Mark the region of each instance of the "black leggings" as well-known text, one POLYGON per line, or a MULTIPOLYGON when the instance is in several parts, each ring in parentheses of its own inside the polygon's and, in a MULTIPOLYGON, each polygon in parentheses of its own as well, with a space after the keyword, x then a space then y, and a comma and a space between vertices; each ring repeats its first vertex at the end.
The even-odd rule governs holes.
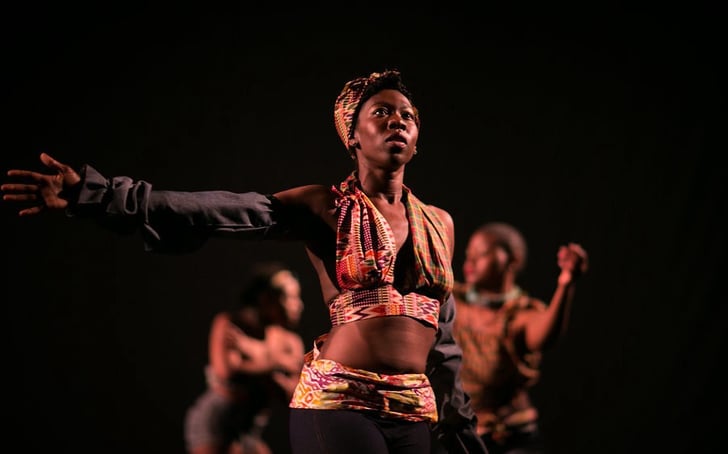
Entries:
POLYGON ((430 452, 430 427, 428 422, 413 422, 395 419, 386 419, 369 412, 344 410, 316 410, 291 408, 289 426, 291 447, 294 454, 409 454, 421 454, 430 452))

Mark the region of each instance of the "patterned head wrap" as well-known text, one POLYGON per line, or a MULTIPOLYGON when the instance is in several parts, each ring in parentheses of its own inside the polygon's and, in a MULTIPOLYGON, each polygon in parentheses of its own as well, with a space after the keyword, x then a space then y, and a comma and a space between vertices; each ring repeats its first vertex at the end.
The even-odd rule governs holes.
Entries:
MULTIPOLYGON (((399 91, 412 101, 412 96, 402 82, 400 72, 396 70, 386 70, 380 73, 375 72, 365 77, 360 77, 347 82, 335 101, 334 112, 334 119, 337 132, 346 148, 349 149, 349 140, 353 134, 353 128, 361 105, 373 95, 384 89, 394 89, 399 91)), ((416 122, 419 127, 419 117, 415 108, 416 122)))

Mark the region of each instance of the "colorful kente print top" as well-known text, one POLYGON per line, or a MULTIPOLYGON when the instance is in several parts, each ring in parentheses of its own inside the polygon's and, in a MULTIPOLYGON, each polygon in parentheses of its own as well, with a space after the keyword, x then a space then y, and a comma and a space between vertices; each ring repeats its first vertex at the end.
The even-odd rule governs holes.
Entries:
POLYGON ((355 171, 337 187, 331 188, 339 197, 336 202, 338 212, 336 255, 336 274, 341 293, 329 303, 330 320, 333 326, 357 320, 385 316, 406 315, 437 328, 440 305, 452 290, 453 278, 447 229, 436 213, 414 196, 407 187, 403 187, 403 198, 410 227, 411 244, 413 248, 415 269, 413 291, 403 294, 394 287, 394 269, 397 256, 394 234, 385 218, 360 188, 355 171))

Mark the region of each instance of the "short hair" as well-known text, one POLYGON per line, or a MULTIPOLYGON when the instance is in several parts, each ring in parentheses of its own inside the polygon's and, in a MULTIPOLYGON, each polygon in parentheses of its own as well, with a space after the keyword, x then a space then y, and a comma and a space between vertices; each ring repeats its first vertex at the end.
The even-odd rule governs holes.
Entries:
POLYGON ((514 269, 517 273, 523 270, 526 264, 528 251, 527 244, 523 235, 519 230, 512 225, 504 222, 490 222, 482 225, 476 229, 474 233, 486 234, 491 236, 498 246, 502 247, 506 251, 509 256, 510 260, 516 264, 514 269))
POLYGON ((260 305, 261 296, 266 295, 277 296, 283 291, 272 283, 275 275, 282 271, 288 271, 295 275, 290 269, 281 262, 273 261, 268 262, 260 262, 253 265, 250 270, 249 275, 239 295, 239 304, 244 307, 254 307, 260 305))

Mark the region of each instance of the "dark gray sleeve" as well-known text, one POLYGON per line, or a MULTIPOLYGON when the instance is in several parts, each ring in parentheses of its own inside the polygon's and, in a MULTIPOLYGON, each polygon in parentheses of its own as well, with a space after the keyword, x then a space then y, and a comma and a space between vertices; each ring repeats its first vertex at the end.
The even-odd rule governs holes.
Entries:
POLYGON ((215 236, 227 236, 242 239, 284 239, 286 235, 285 210, 274 197, 256 192, 238 193, 222 191, 206 191, 190 192, 153 190, 151 184, 142 180, 137 181, 125 176, 106 178, 91 166, 87 165, 81 170, 82 182, 76 190, 77 195, 69 210, 69 215, 92 218, 105 228, 124 234, 140 232, 147 250, 166 253, 182 253, 197 249, 209 238, 215 236))
POLYGON ((476 416, 470 404, 470 397, 464 392, 460 378, 460 366, 462 358, 462 351, 453 336, 453 322, 456 315, 454 297, 451 295, 440 308, 439 324, 436 339, 428 357, 427 374, 435 393, 438 406, 439 421, 433 428, 435 439, 450 453, 472 454, 477 453, 488 453, 487 449, 476 433, 476 416))

